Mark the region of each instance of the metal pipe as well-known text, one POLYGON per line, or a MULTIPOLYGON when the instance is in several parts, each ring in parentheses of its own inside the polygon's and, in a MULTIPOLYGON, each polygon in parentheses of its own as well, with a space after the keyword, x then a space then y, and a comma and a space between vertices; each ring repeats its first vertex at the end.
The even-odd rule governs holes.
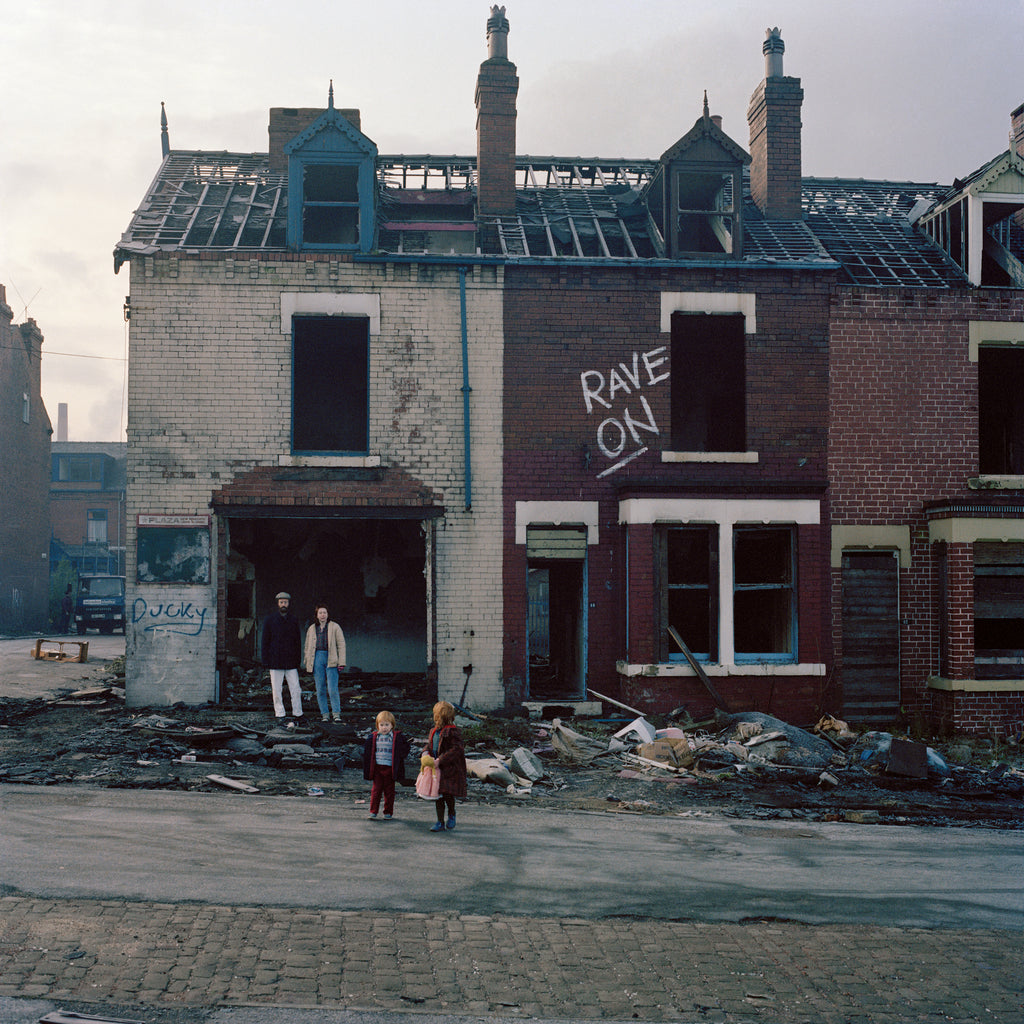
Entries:
POLYGON ((464 446, 465 510, 472 511, 471 433, 470 414, 470 394, 472 390, 469 383, 466 283, 466 267, 460 264, 459 272, 461 328, 462 362, 463 381, 461 390, 463 395, 464 446))

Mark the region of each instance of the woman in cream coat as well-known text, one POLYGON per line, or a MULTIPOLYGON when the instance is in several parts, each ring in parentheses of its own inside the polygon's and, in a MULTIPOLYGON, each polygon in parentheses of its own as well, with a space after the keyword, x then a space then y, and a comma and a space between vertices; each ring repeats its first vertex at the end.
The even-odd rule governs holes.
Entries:
POLYGON ((346 647, 344 635, 339 625, 331 619, 326 604, 318 603, 315 609, 315 620, 306 632, 305 647, 305 669, 313 674, 316 686, 316 693, 322 721, 340 721, 339 670, 344 669, 346 661, 346 647))

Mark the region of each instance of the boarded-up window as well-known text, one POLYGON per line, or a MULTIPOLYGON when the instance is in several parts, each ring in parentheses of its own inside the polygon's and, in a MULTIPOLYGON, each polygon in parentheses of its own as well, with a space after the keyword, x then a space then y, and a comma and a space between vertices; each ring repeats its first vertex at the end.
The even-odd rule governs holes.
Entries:
POLYGON ((996 679, 1019 678, 1024 674, 1024 543, 977 542, 974 546, 974 617, 975 673, 977 679, 996 679))
POLYGON ((746 449, 745 317, 741 314, 703 314, 673 313, 671 320, 671 441, 673 450, 697 452, 738 452, 746 449))

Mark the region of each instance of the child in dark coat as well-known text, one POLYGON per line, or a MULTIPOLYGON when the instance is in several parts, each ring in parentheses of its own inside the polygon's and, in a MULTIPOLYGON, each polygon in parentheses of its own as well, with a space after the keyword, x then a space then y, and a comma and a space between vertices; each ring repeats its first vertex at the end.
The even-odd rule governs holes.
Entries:
POLYGON ((432 755, 440 771, 439 797, 436 802, 437 823, 430 828, 433 833, 456 829, 455 799, 467 796, 467 773, 463 739, 460 731, 454 722, 455 714, 454 706, 445 700, 435 704, 433 708, 434 727, 430 732, 424 753, 432 755), (447 808, 447 822, 444 816, 447 808))
POLYGON ((404 734, 397 730, 395 716, 385 709, 376 716, 375 729, 365 741, 363 756, 364 779, 372 782, 369 819, 376 819, 383 798, 383 818, 390 821, 393 817, 396 785, 405 781, 405 762, 410 746, 404 734))

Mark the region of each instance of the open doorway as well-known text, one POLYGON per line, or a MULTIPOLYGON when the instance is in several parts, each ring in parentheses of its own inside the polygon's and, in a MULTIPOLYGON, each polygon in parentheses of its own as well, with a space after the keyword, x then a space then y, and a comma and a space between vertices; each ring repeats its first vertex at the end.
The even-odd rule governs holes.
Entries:
POLYGON ((528 531, 527 549, 528 553, 528 694, 533 699, 579 699, 585 695, 587 631, 586 598, 586 530, 532 529, 528 531))
POLYGON ((429 523, 409 519, 245 518, 228 518, 224 617, 226 654, 243 662, 258 661, 260 624, 275 606, 275 593, 284 590, 292 595, 292 609, 305 628, 312 620, 314 603, 322 600, 345 633, 349 668, 369 672, 423 672, 428 664, 428 598, 425 573, 429 523))

